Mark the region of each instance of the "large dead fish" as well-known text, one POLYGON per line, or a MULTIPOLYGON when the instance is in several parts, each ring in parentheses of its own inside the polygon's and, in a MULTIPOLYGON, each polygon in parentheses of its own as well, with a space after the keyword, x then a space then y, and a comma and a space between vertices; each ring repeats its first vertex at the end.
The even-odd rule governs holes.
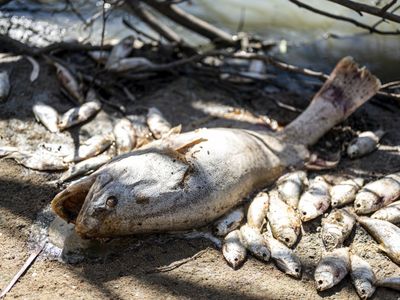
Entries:
POLYGON ((380 86, 379 81, 364 68, 360 70, 351 58, 344 58, 337 66, 309 106, 300 116, 280 132, 256 131, 222 128, 202 129, 177 135, 172 135, 150 143, 134 151, 116 157, 97 171, 83 180, 73 184, 57 195, 51 203, 55 212, 67 221, 75 223, 77 232, 83 237, 90 238, 145 233, 185 230, 205 225, 218 218, 237 205, 252 192, 273 182, 289 167, 302 165, 309 156, 307 146, 312 145, 332 127, 345 119, 356 109, 376 93, 380 86))
POLYGON ((372 236, 379 244, 379 248, 389 256, 395 263, 400 264, 400 228, 393 224, 389 222, 381 220, 374 219, 366 217, 360 217, 356 219, 372 236))
POLYGON ((355 200, 356 194, 358 190, 362 187, 364 183, 364 179, 360 178, 354 178, 356 179, 351 179, 345 180, 336 185, 333 186, 330 191, 331 201, 332 208, 333 207, 339 207, 352 202, 355 200))
POLYGON ((395 200, 400 197, 400 173, 395 173, 386 176, 378 180, 371 182, 366 185, 357 193, 356 198, 354 203, 354 207, 357 214, 366 214, 371 213, 391 203, 395 200))

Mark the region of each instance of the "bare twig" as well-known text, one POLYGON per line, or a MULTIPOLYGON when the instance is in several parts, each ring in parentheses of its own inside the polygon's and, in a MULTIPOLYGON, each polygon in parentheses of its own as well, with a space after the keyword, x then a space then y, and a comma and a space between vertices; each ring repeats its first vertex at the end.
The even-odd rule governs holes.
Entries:
POLYGON ((188 258, 186 258, 173 262, 170 264, 166 266, 162 266, 158 267, 153 270, 148 271, 147 273, 153 273, 168 272, 173 270, 187 263, 196 259, 208 251, 211 248, 207 248, 198 252, 192 256, 188 258))
POLYGON ((140 35, 141 35, 147 38, 152 41, 156 42, 160 42, 157 39, 145 32, 139 29, 130 22, 125 18, 123 18, 123 21, 122 21, 125 26, 134 31, 140 35))
POLYGON ((45 245, 45 243, 44 243, 35 250, 28 258, 24 264, 11 281, 2 292, 0 295, 0 298, 3 298, 12 288, 19 279, 31 265, 41 252, 43 249, 45 245))
MULTIPOLYGON (((372 33, 375 33, 385 35, 393 35, 400 34, 400 30, 390 31, 384 31, 377 29, 373 26, 370 26, 366 24, 357 21, 351 18, 346 17, 330 13, 313 7, 300 1, 296 0, 288 0, 291 2, 297 5, 298 6, 306 9, 313 12, 330 18, 347 22, 351 23, 356 26, 367 30, 372 33)), ((332 0, 327 0, 330 1, 332 0)))
MULTIPOLYGON (((172 20, 180 25, 189 29, 211 40, 216 44, 227 46, 232 46, 237 44, 237 42, 231 35, 220 29, 182 10, 178 7, 176 5, 172 5, 166 2, 159 2, 155 0, 144 0, 144 2, 151 6, 159 12, 172 20)), ((132 3, 132 0, 127 1, 132 3)))

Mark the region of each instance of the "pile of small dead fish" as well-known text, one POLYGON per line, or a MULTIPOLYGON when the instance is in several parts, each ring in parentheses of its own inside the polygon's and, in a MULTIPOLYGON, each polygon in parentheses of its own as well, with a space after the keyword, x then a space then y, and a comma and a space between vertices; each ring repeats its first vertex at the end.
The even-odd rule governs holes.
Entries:
POLYGON ((400 223, 400 200, 396 201, 400 196, 400 173, 391 174, 365 185, 362 178, 348 179, 332 186, 321 176, 317 176, 309 181, 304 171, 296 171, 287 174, 278 179, 274 188, 268 192, 261 192, 253 199, 245 212, 243 207, 236 208, 220 219, 214 225, 214 233, 224 238, 222 252, 229 265, 236 269, 244 263, 248 251, 262 261, 273 260, 278 268, 287 274, 300 279, 302 266, 293 249, 300 239, 302 222, 309 222, 326 213, 330 207, 334 208, 322 219, 322 228, 321 235, 325 248, 314 274, 317 290, 323 291, 336 285, 349 273, 359 296, 363 299, 370 298, 378 285, 400 290, 400 278, 388 278, 377 280, 371 266, 362 258, 352 253, 351 244, 348 248, 344 246, 346 240, 350 235, 357 222, 379 243, 380 247, 393 262, 400 265, 400 228, 395 225, 400 223), (372 214, 369 218, 361 215, 372 214))

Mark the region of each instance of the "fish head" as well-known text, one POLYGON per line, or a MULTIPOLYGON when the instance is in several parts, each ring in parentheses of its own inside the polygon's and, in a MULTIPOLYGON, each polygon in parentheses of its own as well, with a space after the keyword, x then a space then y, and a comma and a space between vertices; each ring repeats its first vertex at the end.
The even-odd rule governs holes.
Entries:
POLYGON ((357 143, 353 143, 349 145, 347 149, 347 154, 350 158, 354 158, 358 157, 360 153, 359 148, 360 148, 358 144, 357 143))
POLYGON ((218 236, 225 236, 229 231, 229 227, 227 223, 228 222, 219 222, 213 226, 213 233, 218 236))
POLYGON ((327 289, 328 289, 334 285, 334 276, 332 273, 332 272, 327 271, 323 271, 315 274, 315 279, 317 286, 317 290, 319 291, 323 291, 327 289))
POLYGON ((298 236, 293 228, 289 227, 286 227, 274 233, 276 234, 276 238, 282 242, 289 247, 291 247, 297 242, 298 236))
POLYGON ((336 248, 342 244, 343 236, 343 234, 340 227, 334 225, 330 225, 328 224, 322 227, 322 239, 325 247, 328 251, 332 250, 336 248))
POLYGON ((374 286, 370 281, 366 280, 356 280, 355 283, 356 290, 358 294, 361 299, 366 299, 370 298, 375 291, 375 287, 374 286))
MULTIPOLYGON (((82 238, 97 238, 149 232, 148 226, 153 228, 155 233, 158 228, 154 223, 150 224, 150 218, 162 210, 174 211, 172 207, 178 198, 181 197, 189 166, 175 157, 161 151, 140 150, 119 156, 82 181, 72 185, 56 196, 52 203, 54 211, 60 216, 69 222, 75 223, 75 229, 82 238)), ((173 222, 173 218, 164 219, 159 222, 173 222)))
POLYGON ((265 246, 260 246, 254 249, 254 254, 259 258, 262 260, 267 261, 269 261, 271 255, 269 249, 265 246))
POLYGON ((315 218, 320 215, 320 214, 317 208, 314 204, 313 202, 309 201, 299 202, 299 208, 301 219, 304 222, 311 220, 315 218))
POLYGON ((357 194, 356 197, 354 204, 354 208, 356 213, 359 214, 367 214, 377 210, 381 207, 384 199, 377 194, 373 192, 366 189, 364 189, 357 194))
POLYGON ((296 259, 291 258, 287 256, 280 256, 282 257, 277 257, 275 258, 275 262, 278 268, 278 269, 282 270, 285 274, 287 274, 296 278, 300 278, 301 276, 301 262, 296 259))

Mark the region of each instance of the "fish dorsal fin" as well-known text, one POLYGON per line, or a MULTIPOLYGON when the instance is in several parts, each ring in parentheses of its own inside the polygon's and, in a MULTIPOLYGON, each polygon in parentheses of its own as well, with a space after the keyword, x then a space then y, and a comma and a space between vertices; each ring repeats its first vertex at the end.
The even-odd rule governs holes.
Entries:
POLYGON ((175 151, 183 155, 184 155, 194 146, 203 142, 207 141, 207 139, 203 138, 198 138, 184 144, 178 146, 174 148, 175 151))

